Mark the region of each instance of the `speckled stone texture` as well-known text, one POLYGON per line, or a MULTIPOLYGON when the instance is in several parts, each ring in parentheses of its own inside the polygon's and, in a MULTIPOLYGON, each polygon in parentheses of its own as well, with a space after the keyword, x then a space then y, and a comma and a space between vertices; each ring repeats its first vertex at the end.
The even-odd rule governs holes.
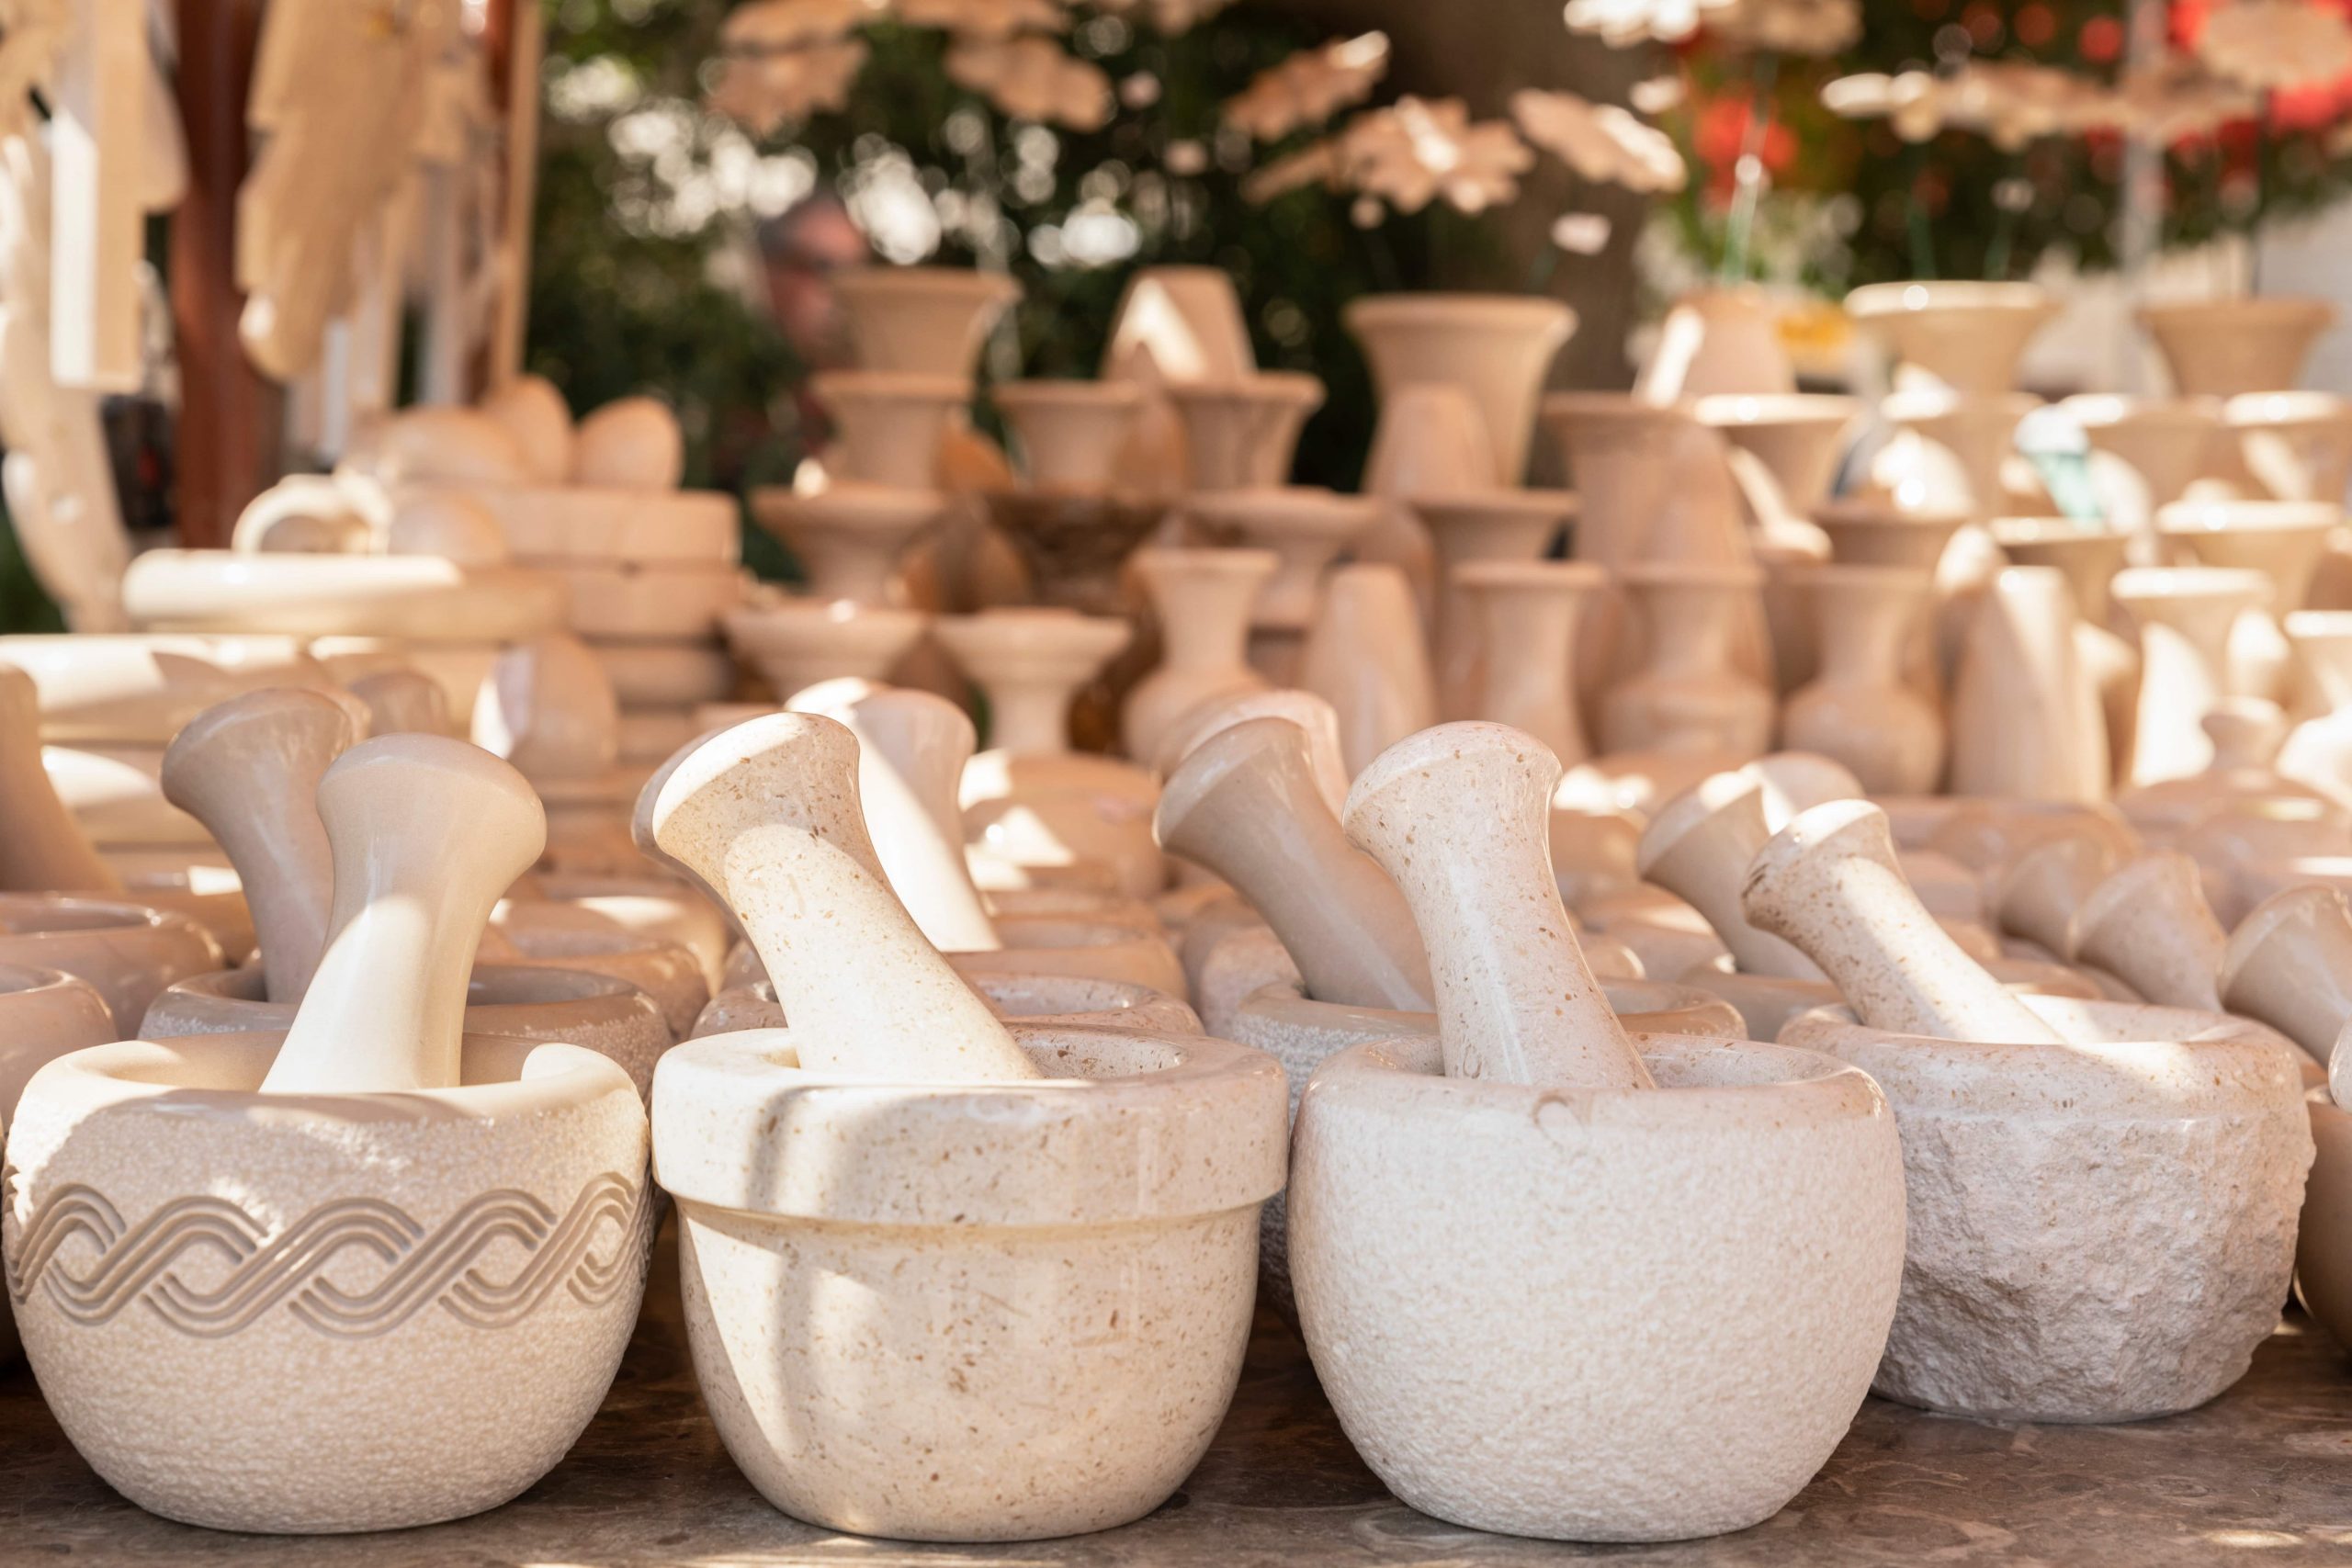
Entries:
POLYGON ((2049 1568, 2052 1563, 2204 1568, 2243 1561, 2267 1568, 2340 1568, 2347 1550, 2343 1477, 2352 1452, 2352 1359, 2297 1313, 2258 1351, 2247 1378, 2198 1412, 2124 1427, 1979 1425, 1870 1398, 1825 1470, 1771 1520, 1739 1534, 1660 1546, 1580 1548, 1476 1532, 1416 1513, 1394 1498, 1356 1456, 1318 1390, 1302 1342, 1270 1314, 1259 1314, 1233 1406, 1207 1453, 1174 1495, 1143 1520, 1110 1532, 998 1548, 884 1546, 790 1520, 756 1494, 724 1450, 696 1390, 673 1276, 657 1276, 636 1338, 604 1408, 563 1462, 513 1504, 468 1519, 418 1529, 334 1538, 266 1538, 199 1530, 140 1512, 100 1482, 63 1439, 26 1368, 0 1369, 0 1432, 6 1433, 9 1484, 0 1490, 0 1536, 11 1562, 68 1562, 105 1568, 799 1568, 840 1562, 923 1568, 1289 1568, 1329 1562, 1357 1568, 1513 1568, 1593 1560, 1653 1568, 1904 1568, 1927 1561, 1990 1568, 2049 1568))
POLYGON ((1882 1394, 1936 1410, 2004 1419, 2115 1422, 2191 1408, 2228 1388, 2273 1325, 2288 1287, 2306 1172, 2313 1158, 2295 1047, 2265 1026, 2222 1014, 2030 996, 2024 1000, 2075 1043, 2062 1045, 1962 1043, 1862 1029, 1839 1009, 1794 1019, 1780 1038, 1855 1062, 1881 1083, 1899 1122, 1909 1194, 1910 1234, 1902 1299, 1875 1386, 1882 1394))
POLYGON ((1867 1393, 1894 1310, 1905 1245, 1902 1169, 1893 1117, 1871 1079, 1823 1055, 1778 1046, 1649 1035, 1640 1042, 1656 1089, 1596 1092, 1442 1077, 1438 1041, 1425 1037, 1355 1048, 1323 1065, 1302 1100, 1294 1145, 1291 1266, 1302 1327, 1325 1390, 1357 1450, 1399 1497, 1428 1514, 1482 1529, 1577 1540, 1665 1540, 1710 1535, 1754 1525, 1780 1509, 1830 1457, 1867 1393))
POLYGON ((688 1043, 662 1060, 655 1097, 657 1175, 680 1205, 686 1320, 705 1397, 729 1450, 761 1493, 795 1517, 863 1534, 971 1542, 1049 1537, 1118 1526, 1158 1506, 1201 1457, 1231 1396, 1250 1321, 1259 1204, 1283 1181, 1283 1082, 1278 1066, 1256 1052, 1201 1036, 1013 1024, 1044 1077, 979 1083, 915 1084, 821 1076, 798 1069, 790 1031, 741 1032, 688 1043))
POLYGON ((465 1042, 467 1088, 383 1095, 256 1095, 280 1038, 266 1034, 102 1046, 51 1064, 28 1086, 7 1148, 6 1272, 28 1355, 57 1418, 85 1459, 128 1498, 164 1517, 225 1529, 284 1533, 382 1529, 458 1517, 507 1501, 560 1461, 604 1399, 637 1318, 651 1224, 645 1111, 620 1069, 579 1047, 475 1038, 465 1042))
MULTIPOLYGON (((1315 1001, 1304 997, 1293 972, 1293 978, 1273 980, 1244 998, 1228 1021, 1228 1038, 1272 1055, 1284 1067, 1293 1114, 1312 1074, 1327 1058, 1349 1047, 1415 1034, 1433 1035, 1438 1026, 1434 1013, 1353 1007, 1315 1001)), ((1649 981, 1601 979, 1601 988, 1621 1022, 1630 1031, 1738 1038, 1740 1015, 1727 1004, 1693 988, 1649 981)), ((1261 1211, 1260 1285, 1261 1297, 1288 1320, 1296 1318, 1288 1266, 1287 1196, 1277 1193, 1261 1211)))

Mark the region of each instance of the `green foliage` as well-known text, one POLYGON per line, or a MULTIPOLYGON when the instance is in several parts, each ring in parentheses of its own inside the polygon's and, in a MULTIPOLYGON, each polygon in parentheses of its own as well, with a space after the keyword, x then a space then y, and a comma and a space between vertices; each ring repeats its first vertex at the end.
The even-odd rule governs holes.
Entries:
MULTIPOLYGON (((1834 60, 1785 62, 1769 95, 1773 128, 1765 159, 1771 176, 1755 273, 1837 293, 1868 282, 1925 276, 2024 276, 2046 253, 2061 253, 2088 270, 2116 265, 2127 152, 2112 133, 2049 138, 2010 152, 1973 131, 1948 130, 1922 144, 1905 143, 1883 120, 1845 122, 1820 107, 1819 88, 1838 75, 1947 69, 1967 60, 2032 62, 2112 83, 2121 64, 2124 0, 1864 0, 1860 39, 1834 60)), ((2157 246, 2190 246, 2327 205, 2352 186, 2352 163, 2309 115, 2274 106, 2265 127, 2244 121, 2173 147, 2161 160, 2157 246)), ((1727 187, 1754 93, 1747 62, 1700 46, 1684 56, 1689 102, 1671 118, 1695 175, 1669 218, 1683 250, 1711 265, 1721 262, 1727 187)))
MULTIPOLYGON (((1282 149, 1250 149, 1217 129, 1217 107, 1259 71, 1323 34, 1241 5, 1182 36, 1165 39, 1136 21, 1079 11, 1068 44, 1135 99, 1100 130, 1081 133, 1010 119, 945 76, 944 34, 883 23, 865 30, 872 53, 844 109, 786 126, 753 151, 799 161, 818 186, 850 194, 901 155, 942 220, 933 263, 1001 265, 1025 293, 989 373, 1089 377, 1098 366, 1119 294, 1135 267, 1160 263, 1215 265, 1234 277, 1262 365, 1314 370, 1329 383, 1329 399, 1303 436, 1297 472, 1304 482, 1353 483, 1369 437, 1374 406, 1365 369, 1340 320, 1348 299, 1426 277, 1441 250, 1457 276, 1487 254, 1473 224, 1444 215, 1389 216, 1369 230, 1351 223, 1344 198, 1313 188, 1255 208, 1238 193, 1246 168, 1282 149), (1101 223, 1123 224, 1129 253, 1072 261, 1061 242, 1072 219, 1101 223)), ((677 222, 686 201, 642 217, 741 146, 733 130, 699 112, 698 69, 715 51, 721 7, 709 0, 548 0, 549 93, 568 69, 620 65, 634 85, 604 113, 548 115, 536 226, 529 360, 582 407, 638 389, 669 399, 683 416, 694 480, 730 488, 788 475, 801 445, 787 391, 804 372, 763 315, 718 274, 749 255, 753 210, 711 203, 706 222, 677 222), (614 122, 657 104, 695 124, 683 154, 647 159, 616 149, 614 122)))

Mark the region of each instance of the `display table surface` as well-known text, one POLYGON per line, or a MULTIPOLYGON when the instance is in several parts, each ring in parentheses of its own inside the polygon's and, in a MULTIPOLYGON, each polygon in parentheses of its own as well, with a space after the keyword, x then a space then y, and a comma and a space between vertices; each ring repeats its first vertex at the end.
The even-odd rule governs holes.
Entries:
POLYGON ((1301 1341, 1262 1312, 1236 1404, 1210 1452, 1174 1499, 1140 1523, 1100 1535, 999 1547, 933 1547, 866 1540, 806 1527, 773 1510, 737 1472, 702 1409, 685 1346, 673 1274, 658 1277, 644 1320, 605 1406, 566 1461, 517 1501, 470 1520, 371 1537, 277 1538, 222 1534, 169 1523, 133 1508, 96 1478, 63 1439, 21 1362, 0 1380, 0 1563, 301 1564, 305 1568, 601 1568, 644 1564, 739 1568, 775 1564, 1082 1564, 1140 1568, 1555 1562, 1600 1556, 1624 1562, 1691 1565, 2045 1564, 2074 1568, 2352 1563, 2352 1361, 2299 1315, 2290 1314, 2236 1389, 2198 1412, 2120 1427, 2003 1426, 1933 1417, 1872 1398, 1828 1467, 1777 1517, 1739 1535, 1655 1547, 1580 1548, 1464 1531, 1397 1504, 1355 1457, 1317 1387, 1301 1341))

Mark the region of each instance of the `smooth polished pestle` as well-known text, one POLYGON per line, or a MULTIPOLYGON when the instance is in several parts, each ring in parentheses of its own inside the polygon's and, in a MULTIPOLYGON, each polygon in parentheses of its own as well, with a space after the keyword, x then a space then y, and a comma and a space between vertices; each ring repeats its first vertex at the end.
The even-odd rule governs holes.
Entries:
POLYGON ((1651 1078, 1585 962, 1551 870, 1548 837, 1550 800, 1561 771, 1555 757, 1533 737, 1498 723, 1461 722, 1427 728, 1387 748, 1357 777, 1342 818, 1349 838, 1384 868, 1402 893, 1425 940, 1433 987, 1445 1075, 1558 1088, 1616 1089, 1653 1087, 1651 1078))
POLYGON ((2190 856, 2177 850, 2154 850, 2128 858, 2085 898, 2074 920, 2074 958, 2113 973, 2150 1002, 2216 1012, 2223 1010, 2216 979, 2228 939, 2206 901, 2199 867, 2190 856))
POLYGON ((977 747, 976 728, 961 708, 934 694, 903 688, 879 688, 854 679, 817 683, 794 695, 786 709, 831 717, 849 729, 859 745, 859 787, 868 832, 891 886, 931 944, 944 952, 994 951, 1003 943, 972 879, 965 853, 958 791, 961 775, 977 747))
POLYGON ((714 736, 676 763, 651 810, 651 831, 662 850, 691 868, 735 909, 768 972, 802 1066, 813 1072, 922 1081, 1028 1079, 1041 1075, 994 1015, 924 938, 891 888, 868 834, 860 795, 857 740, 844 726, 821 716, 786 713, 753 719, 714 736))
POLYGON ((406 669, 381 671, 349 682, 347 691, 366 704, 370 716, 369 736, 401 733, 450 734, 452 726, 447 695, 438 682, 420 671, 406 669))
POLYGON ((1337 711, 1326 698, 1297 688, 1272 688, 1213 697, 1187 711, 1170 729, 1155 761, 1154 771, 1163 778, 1171 775, 1191 753, 1218 733, 1250 720, 1270 717, 1290 721, 1303 732, 1313 778, 1335 819, 1343 806, 1350 781, 1342 752, 1337 711))
POLYGON ((1899 869, 1884 811, 1864 800, 1834 801, 1803 812, 1761 848, 1747 872, 1741 903, 1750 923, 1787 940, 1812 958, 1839 988, 1861 1022, 1876 1030, 1959 1041, 2011 1043, 2060 1043, 2061 1037, 1961 949, 1921 903, 1899 869))
POLYGON ((0 665, 0 890, 119 893, 121 881, 98 855, 78 821, 59 798, 43 764, 38 692, 33 680, 20 670, 0 665))
POLYGON ((1434 1005, 1430 968, 1410 908, 1377 863, 1351 845, 1319 788, 1306 732, 1287 718, 1264 716, 1221 729, 1194 748, 1166 779, 1155 816, 1155 830, 1162 848, 1204 867, 1234 887, 1265 919, 1298 966, 1312 999, 1347 1005, 1427 1012, 1434 1005))
POLYGON ((1819 980, 1823 972, 1795 946, 1748 923, 1741 906, 1742 889, 1749 864, 1772 834, 1766 818, 1764 785, 1750 774, 1729 772, 1712 775, 1664 804, 1642 833, 1636 864, 1641 878, 1675 893, 1700 911, 1730 951, 1739 970, 1747 974, 1819 980))
POLYGON ((318 806, 319 785, 331 765, 367 737, 351 706, 315 691, 276 687, 242 694, 203 711, 175 737, 161 761, 161 787, 167 799, 199 820, 227 853, 239 876, 258 938, 268 1000, 293 1003, 306 995, 325 947, 334 905, 334 856, 318 806))
POLYGON ((2228 1011, 2269 1024, 2292 1039, 2318 1062, 2331 1066, 2331 1079, 2352 1069, 2336 1043, 2352 1018, 2352 909, 2342 892, 2331 886, 2308 885, 2286 888, 2250 910, 2227 941, 2216 978, 2222 1000, 2228 1011))
POLYGON ((331 847, 334 894, 325 953, 262 1089, 268 1093, 390 1092, 458 1087, 469 979, 493 906, 544 850, 547 818, 537 794, 515 768, 472 745, 448 738, 410 734, 362 741, 329 766, 316 791, 318 812, 331 847))

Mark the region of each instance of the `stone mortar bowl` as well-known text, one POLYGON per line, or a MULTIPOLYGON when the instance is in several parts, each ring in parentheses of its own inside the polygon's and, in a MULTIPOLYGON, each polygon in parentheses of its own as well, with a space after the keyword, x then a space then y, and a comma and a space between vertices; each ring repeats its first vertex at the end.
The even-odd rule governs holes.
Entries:
POLYGON ((498 953, 486 941, 482 956, 497 964, 591 971, 627 982, 653 998, 673 1038, 684 1036, 712 994, 702 964, 692 951, 678 942, 639 935, 592 917, 586 919, 559 902, 511 904, 502 908, 491 930, 503 936, 513 951, 498 953))
MULTIPOLYGON (((19 1097, 27 1082, 47 1062, 68 1052, 111 1042, 118 1033, 103 997, 85 981, 56 971, 0 966, 0 1135, 14 1122, 19 1097)), ((0 1295, 0 1366, 13 1359, 19 1348, 12 1313, 5 1295, 0 1295)))
MULTIPOLYGON (((1176 997, 1125 982, 1071 976, 1004 974, 973 976, 967 981, 1000 1018, 1038 1023, 1138 1028, 1181 1034, 1203 1033, 1201 1021, 1188 1005, 1176 997)), ((781 1029, 787 1023, 770 981, 764 979, 718 993, 697 1020, 691 1039, 751 1029, 781 1029)))
POLYGON ((2289 1284, 2305 1171, 2312 1158, 2296 1046, 2264 1025, 2229 1015, 2148 1005, 2023 995, 2024 1002, 2074 1044, 1955 1042, 1866 1029, 1845 1009, 1822 1009, 1791 1021, 1780 1040, 1849 1060, 1878 1079, 1900 1123, 1911 1215, 1902 1299, 1874 1387, 1886 1398, 1940 1412, 1999 1420, 2115 1422, 2187 1410, 2216 1395, 2244 1374, 2255 1347, 2272 1331, 2289 1284))
POLYGON ((316 1533, 395 1529, 460 1517, 507 1502, 560 1461, 603 1401, 636 1321, 651 1230, 646 1112, 618 1066, 579 1046, 477 1037, 465 1041, 463 1088, 389 1094, 302 1095, 257 1092, 284 1036, 277 1032, 105 1044, 52 1061, 27 1088, 7 1151, 6 1273, 26 1349, 47 1401, 75 1448, 107 1482, 144 1509, 187 1523, 246 1531, 316 1533))
MULTIPOLYGON (((1326 1059, 1354 1046, 1437 1032, 1436 1014, 1318 1002, 1305 996, 1303 980, 1295 969, 1253 991, 1232 1011, 1226 1037, 1272 1055, 1284 1068, 1292 1113, 1313 1074, 1326 1059)), ((1624 1028, 1645 1033, 1742 1039, 1740 1014, 1726 1002, 1691 987, 1651 980, 1600 977, 1598 984, 1624 1028)), ((1296 1317, 1289 1263, 1286 1198, 1277 1193, 1261 1211, 1261 1291, 1270 1306, 1294 1323, 1296 1317)))
POLYGON ((1413 1036, 1347 1049, 1317 1069, 1301 1102, 1294 1148, 1290 1259, 1301 1325, 1321 1382, 1354 1446, 1391 1491, 1420 1511, 1476 1529, 1593 1542, 1679 1540, 1742 1529, 1771 1516, 1818 1470, 1845 1435, 1878 1362, 1902 1273, 1905 1196, 1894 1116, 1868 1076, 1827 1056, 1782 1045, 1683 1037, 1636 1037, 1657 1089, 1602 1092, 1445 1077, 1434 1036, 1413 1036))
MULTIPOLYGON (((560 1042, 584 1047, 614 1061, 627 1073, 642 1099, 649 1099, 655 1063, 673 1041, 660 1009, 649 995, 627 982, 595 972, 534 965, 479 964, 469 977, 464 1028, 467 1034, 540 1042, 560 1042)), ((263 972, 251 967, 194 976, 166 988, 150 1007, 139 1034, 148 1041, 203 1034, 282 1031, 289 1027, 300 1004, 266 1001, 263 972)))
POLYGON ((2324 1086, 2308 1092, 2306 1104, 2316 1151, 2305 1193, 2297 1244, 2295 1292, 2310 1313, 2340 1346, 2352 1349, 2352 1112, 2335 1101, 2324 1086))
POLYGON ((1252 1313, 1258 1206, 1283 1185, 1282 1070, 1258 1052, 1196 1035, 1012 1023, 1013 1036, 1051 1076, 1039 1080, 932 1085, 815 1077, 799 1070, 791 1031, 747 1031, 690 1042, 666 1055, 656 1074, 655 1134, 657 1176, 679 1205, 688 1334, 704 1397, 729 1452, 760 1492, 786 1513, 825 1528, 898 1539, 974 1541, 1038 1539, 1106 1529, 1140 1517, 1166 1499, 1204 1454, 1237 1385, 1252 1313))
POLYGON ((223 962, 220 945, 205 930, 186 917, 127 901, 43 894, 0 894, 0 965, 58 970, 89 982, 107 1001, 118 1040, 134 1033, 152 999, 168 985, 188 976, 219 969, 223 962))

